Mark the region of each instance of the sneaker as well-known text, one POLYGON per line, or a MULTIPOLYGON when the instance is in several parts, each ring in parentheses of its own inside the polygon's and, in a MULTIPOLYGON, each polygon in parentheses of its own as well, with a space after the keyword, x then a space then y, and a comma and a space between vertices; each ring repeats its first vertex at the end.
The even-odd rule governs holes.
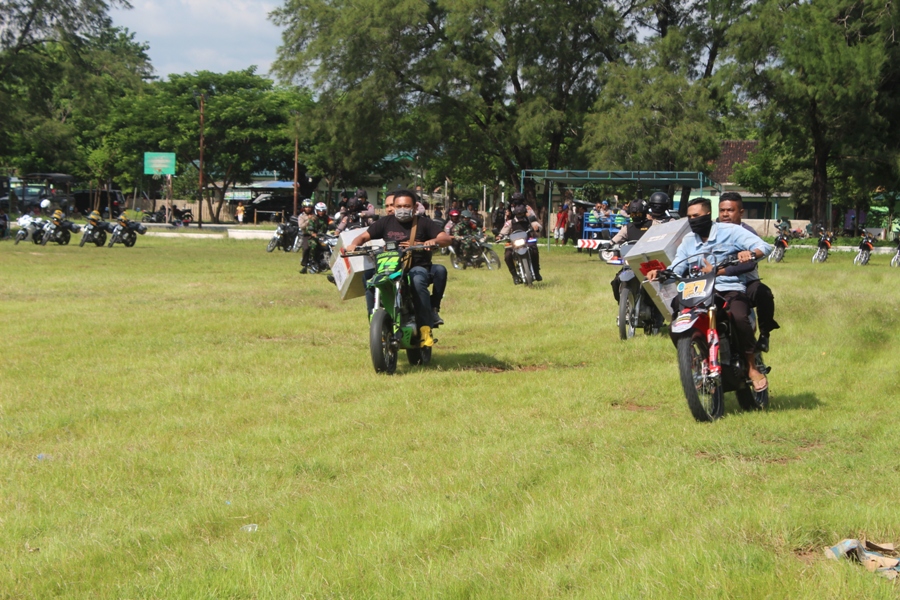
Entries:
POLYGON ((534 280, 539 282, 542 281, 542 276, 538 273, 534 275, 534 280))
POLYGON ((434 345, 434 340, 431 333, 431 328, 427 326, 422 326, 420 329, 420 348, 430 347, 434 345))
POLYGON ((307 267, 305 266, 303 266, 299 272, 301 273, 299 274, 307 274, 308 272, 307 267))
POLYGON ((436 328, 444 324, 444 320, 440 317, 438 309, 434 309, 433 312, 433 328, 436 328))
POLYGON ((756 350, 759 352, 769 352, 769 333, 764 334, 760 334, 759 338, 756 345, 756 350))

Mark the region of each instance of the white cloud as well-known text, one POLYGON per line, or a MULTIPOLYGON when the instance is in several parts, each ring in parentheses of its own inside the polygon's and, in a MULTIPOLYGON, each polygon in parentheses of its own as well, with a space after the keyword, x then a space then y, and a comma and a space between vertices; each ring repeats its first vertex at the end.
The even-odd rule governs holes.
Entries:
POLYGON ((136 40, 150 44, 149 55, 158 76, 204 70, 223 72, 243 69, 256 64, 258 73, 265 75, 270 69, 281 41, 281 30, 268 20, 268 14, 278 6, 277 2, 257 0, 132 0, 132 10, 113 10, 111 14, 115 25, 126 27, 135 33, 136 40))

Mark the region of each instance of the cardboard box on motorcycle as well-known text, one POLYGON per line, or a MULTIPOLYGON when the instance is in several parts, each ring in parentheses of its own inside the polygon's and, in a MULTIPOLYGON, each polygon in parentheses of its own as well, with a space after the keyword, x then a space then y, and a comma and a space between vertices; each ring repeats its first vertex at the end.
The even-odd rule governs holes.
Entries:
POLYGON ((634 272, 661 313, 667 317, 672 314, 671 303, 677 292, 674 284, 662 286, 657 282, 649 282, 641 271, 641 264, 656 260, 668 268, 672 265, 678 248, 685 235, 691 231, 687 219, 678 219, 663 223, 653 225, 642 237, 623 257, 624 261, 634 272))
MULTIPOLYGON (((339 236, 338 242, 332 255, 330 268, 342 300, 360 297, 365 295, 364 272, 368 269, 375 269, 375 263, 370 256, 361 256, 345 257, 341 255, 344 247, 348 245, 360 235, 367 231, 367 227, 342 232, 339 236)), ((378 246, 383 245, 383 240, 372 240, 365 246, 378 246)))

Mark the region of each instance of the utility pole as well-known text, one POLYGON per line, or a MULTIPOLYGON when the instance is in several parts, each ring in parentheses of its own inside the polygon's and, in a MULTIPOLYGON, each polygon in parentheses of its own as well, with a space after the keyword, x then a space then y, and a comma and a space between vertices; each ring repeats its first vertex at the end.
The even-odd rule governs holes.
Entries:
POLYGON ((204 184, 203 162, 204 148, 204 106, 205 94, 199 94, 200 112, 200 136, 199 159, 199 197, 198 220, 198 228, 202 229, 203 198, 204 184))

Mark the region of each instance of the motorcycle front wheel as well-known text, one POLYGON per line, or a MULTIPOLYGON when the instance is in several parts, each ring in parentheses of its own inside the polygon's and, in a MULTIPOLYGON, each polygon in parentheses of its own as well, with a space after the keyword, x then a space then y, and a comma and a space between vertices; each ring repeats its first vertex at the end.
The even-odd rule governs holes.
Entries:
POLYGON ((45 246, 48 242, 50 240, 51 234, 48 230, 42 237, 41 235, 40 245, 45 246))
POLYGON ((450 256, 451 264, 453 268, 458 270, 467 268, 466 267, 465 261, 460 258, 458 254, 454 252, 450 252, 450 256))
POLYGON ((517 260, 517 264, 520 275, 520 277, 525 285, 531 287, 533 284, 533 273, 531 265, 530 257, 525 257, 519 256, 517 260))
POLYGON ((868 251, 864 251, 861 263, 861 265, 867 265, 870 259, 871 253, 868 251))
POLYGON ((370 324, 370 352, 374 368, 377 373, 393 374, 397 366, 397 350, 393 345, 393 323, 391 318, 383 308, 378 308, 372 316, 370 324))
POLYGON ((896 253, 898 254, 895 254, 891 261, 890 265, 893 267, 900 267, 900 252, 896 253))
POLYGON ((273 238, 268 244, 266 250, 266 251, 270 253, 274 251, 274 250, 277 246, 278 242, 277 238, 273 238))
POLYGON ((723 392, 721 381, 717 382, 704 377, 704 366, 708 360, 708 346, 703 336, 697 331, 690 335, 685 335, 678 339, 677 350, 679 369, 682 386, 689 408, 696 421, 701 422, 708 422, 716 420, 722 416, 724 409, 723 392))
POLYGON ((483 252, 486 264, 489 270, 499 270, 500 266, 500 261, 499 257, 496 252, 491 249, 487 249, 483 252))
POLYGON ((618 319, 619 331, 621 340, 627 340, 633 338, 635 334, 635 315, 637 314, 635 297, 630 288, 626 285, 622 285, 620 289, 619 314, 618 319))
POLYGON ((779 246, 780 247, 776 247, 770 255, 770 261, 779 262, 783 259, 784 253, 784 248, 779 246))
POLYGON ((80 239, 79 246, 82 247, 83 247, 87 241, 88 235, 86 234, 82 234, 81 241, 80 239))
POLYGON ((15 240, 14 245, 16 245, 27 237, 27 234, 22 234, 24 233, 20 231, 16 236, 15 240))

